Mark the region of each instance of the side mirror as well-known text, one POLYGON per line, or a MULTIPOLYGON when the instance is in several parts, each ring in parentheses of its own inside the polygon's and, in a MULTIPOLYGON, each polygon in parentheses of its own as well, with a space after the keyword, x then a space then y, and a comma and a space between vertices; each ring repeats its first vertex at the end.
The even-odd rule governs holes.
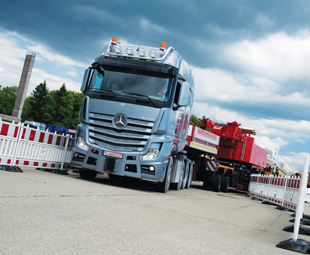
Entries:
POLYGON ((190 90, 190 84, 187 82, 183 82, 182 86, 181 87, 179 98, 178 105, 181 106, 187 106, 189 102, 190 90))
POLYGON ((87 70, 86 68, 84 75, 80 90, 84 93, 86 90, 86 89, 88 82, 91 71, 89 67, 87 70))

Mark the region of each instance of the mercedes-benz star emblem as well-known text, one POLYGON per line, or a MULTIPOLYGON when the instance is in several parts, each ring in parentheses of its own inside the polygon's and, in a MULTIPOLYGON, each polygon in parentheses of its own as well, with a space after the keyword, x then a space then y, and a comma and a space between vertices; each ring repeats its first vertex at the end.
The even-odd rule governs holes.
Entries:
POLYGON ((127 117, 125 115, 121 114, 116 114, 118 115, 115 115, 113 119, 113 123, 114 127, 116 127, 118 129, 122 129, 126 127, 127 125, 127 117))

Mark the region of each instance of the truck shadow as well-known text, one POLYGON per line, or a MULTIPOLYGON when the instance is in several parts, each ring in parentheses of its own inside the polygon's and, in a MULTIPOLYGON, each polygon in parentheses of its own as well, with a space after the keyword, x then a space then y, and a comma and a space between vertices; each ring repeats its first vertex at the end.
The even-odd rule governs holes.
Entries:
POLYGON ((205 190, 207 192, 212 192, 220 194, 229 194, 234 195, 247 196, 247 191, 238 190, 234 188, 229 188, 229 189, 228 193, 222 192, 224 191, 216 192, 211 189, 204 189, 202 182, 192 182, 191 187, 192 188, 201 190, 205 190))
POLYGON ((126 177, 117 178, 115 180, 114 178, 110 178, 106 175, 99 175, 94 179, 90 180, 84 179, 79 176, 79 174, 71 173, 70 172, 70 176, 81 181, 88 182, 96 184, 101 184, 119 188, 135 190, 145 192, 150 192, 159 193, 156 189, 156 185, 157 184, 126 177))

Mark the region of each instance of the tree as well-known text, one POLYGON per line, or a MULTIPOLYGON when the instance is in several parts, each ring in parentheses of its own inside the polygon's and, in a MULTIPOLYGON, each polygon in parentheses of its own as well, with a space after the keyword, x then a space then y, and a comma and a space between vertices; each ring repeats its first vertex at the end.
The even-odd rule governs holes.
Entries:
POLYGON ((12 113, 14 106, 15 101, 17 94, 18 88, 17 86, 13 86, 3 87, 0 85, 0 113, 7 115, 12 115, 12 113))
POLYGON ((74 110, 73 105, 74 100, 73 97, 72 93, 69 93, 66 88, 65 84, 63 84, 60 88, 60 89, 56 91, 55 98, 55 103, 56 103, 55 107, 57 115, 55 117, 55 125, 66 127, 71 127, 71 121, 73 110, 74 110))
POLYGON ((43 123, 48 124, 60 126, 68 128, 75 129, 79 122, 78 118, 81 104, 83 99, 83 94, 79 92, 67 91, 65 84, 62 85, 58 90, 54 90, 50 91, 47 87, 45 80, 35 88, 30 97, 26 98, 24 105, 22 116, 22 121, 28 120, 32 120, 43 123))
POLYGON ((47 102, 48 98, 49 90, 47 87, 46 82, 45 80, 44 82, 39 84, 33 91, 31 94, 30 104, 29 115, 31 119, 38 122, 45 123, 44 114, 46 112, 46 108, 48 101, 47 102))
POLYGON ((195 115, 191 115, 190 122, 191 125, 194 125, 200 127, 201 126, 201 122, 195 115))
POLYGON ((22 111, 21 118, 23 122, 27 120, 32 120, 32 118, 30 115, 31 104, 30 106, 31 97, 27 97, 24 102, 23 110, 22 111))
POLYGON ((68 91, 72 93, 74 99, 73 106, 73 112, 71 120, 72 122, 70 128, 71 128, 75 129, 77 125, 78 125, 80 121, 79 122, 79 117, 80 109, 82 102, 84 96, 82 92, 80 92, 68 91))

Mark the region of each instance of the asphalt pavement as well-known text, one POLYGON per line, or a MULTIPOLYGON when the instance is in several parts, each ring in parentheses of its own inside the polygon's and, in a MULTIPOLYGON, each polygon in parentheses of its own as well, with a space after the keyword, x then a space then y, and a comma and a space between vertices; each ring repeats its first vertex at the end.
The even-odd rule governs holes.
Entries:
MULTIPOLYGON (((284 227, 293 224, 289 222, 292 212, 278 209, 274 206, 249 198, 245 193, 234 191, 227 193, 218 193, 202 190, 202 183, 194 182, 190 189, 177 191, 172 190, 165 194, 156 192, 154 184, 130 180, 114 180, 104 175, 100 175, 93 181, 82 180, 77 173, 71 172, 67 175, 56 174, 31 168, 22 168, 24 173, 0 171, 0 254, 163 254, 298 254, 291 251, 277 248, 276 244, 292 237, 292 233, 283 231, 284 227)), ((305 214, 310 214, 310 206, 305 204, 305 214)), ((299 238, 309 241, 309 236, 299 235, 299 238)))

